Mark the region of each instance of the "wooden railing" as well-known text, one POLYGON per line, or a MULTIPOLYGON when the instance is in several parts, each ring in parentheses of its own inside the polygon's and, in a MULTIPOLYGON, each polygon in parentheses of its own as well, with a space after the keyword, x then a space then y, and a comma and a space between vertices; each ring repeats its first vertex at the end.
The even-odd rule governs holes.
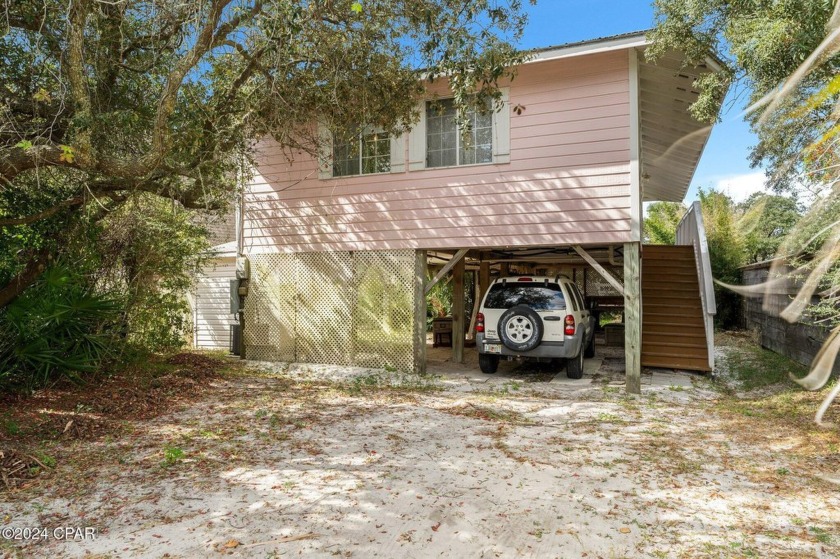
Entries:
POLYGON ((710 370, 714 371, 714 316, 716 312, 716 303, 709 251, 703 218, 699 201, 695 201, 678 224, 676 235, 676 245, 692 245, 694 249, 703 314, 710 370))

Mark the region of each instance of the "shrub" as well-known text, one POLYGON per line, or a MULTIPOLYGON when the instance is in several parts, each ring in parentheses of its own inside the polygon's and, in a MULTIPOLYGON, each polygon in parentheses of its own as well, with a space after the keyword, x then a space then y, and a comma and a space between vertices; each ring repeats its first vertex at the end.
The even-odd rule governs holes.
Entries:
POLYGON ((119 322, 121 305, 119 300, 107 294, 95 293, 86 278, 74 273, 66 266, 59 264, 48 269, 39 280, 0 314, 0 387, 32 390, 62 377, 78 381, 81 373, 92 372, 112 348, 115 327, 119 322))

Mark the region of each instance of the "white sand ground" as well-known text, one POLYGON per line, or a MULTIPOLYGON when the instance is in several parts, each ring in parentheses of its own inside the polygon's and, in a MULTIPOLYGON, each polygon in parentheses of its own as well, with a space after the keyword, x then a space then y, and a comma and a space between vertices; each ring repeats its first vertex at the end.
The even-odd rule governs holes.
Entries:
POLYGON ((58 557, 309 557, 456 558, 559 557, 835 557, 839 550, 840 493, 831 490, 803 491, 795 470, 784 484, 761 476, 789 466, 774 440, 758 446, 733 440, 711 408, 716 392, 692 374, 656 372, 645 375, 642 397, 624 397, 617 350, 602 350, 598 359, 588 361, 585 378, 575 382, 545 371, 528 374, 507 363, 492 378, 478 372, 471 354, 468 365, 448 364, 446 350, 431 353, 430 373, 439 377, 420 382, 409 376, 338 367, 253 365, 257 373, 220 382, 212 394, 189 409, 129 428, 125 436, 95 443, 79 441, 77 452, 93 458, 58 468, 55 484, 32 496, 0 505, 13 526, 94 526, 98 531, 96 539, 73 542, 50 539, 6 549, 7 556, 58 557), (164 444, 182 450, 185 456, 164 467, 164 444), (403 385, 403 391, 376 387, 385 383, 403 385))

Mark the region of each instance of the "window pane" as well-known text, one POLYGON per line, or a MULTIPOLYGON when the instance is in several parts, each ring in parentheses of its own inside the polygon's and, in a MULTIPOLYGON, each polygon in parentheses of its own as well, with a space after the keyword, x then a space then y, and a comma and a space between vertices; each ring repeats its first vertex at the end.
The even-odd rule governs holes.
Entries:
POLYGON ((475 164, 475 150, 470 148, 462 147, 459 154, 460 164, 464 165, 475 164))
POLYGON ((456 112, 454 103, 452 99, 428 102, 426 111, 427 121, 426 139, 427 149, 427 167, 438 167, 455 165, 457 161, 457 130, 455 120, 456 112))
POLYGON ((426 117, 427 167, 436 167, 458 165, 466 165, 492 162, 492 112, 488 101, 488 111, 483 114, 479 111, 471 110, 465 115, 470 128, 463 133, 458 129, 456 120, 457 112, 453 99, 427 102, 426 117))
POLYGON ((373 133, 363 136, 362 141, 362 173, 365 174, 386 172, 390 171, 390 141, 389 136, 383 133, 373 133))
POLYGON ((338 138, 335 139, 333 157, 334 157, 333 176, 345 176, 359 174, 359 147, 358 142, 349 140, 343 141, 338 138))
POLYGON ((508 309, 517 305, 525 305, 537 311, 562 310, 566 308, 566 303, 559 285, 552 283, 545 285, 536 285, 532 283, 520 283, 508 282, 504 284, 497 283, 492 286, 485 300, 485 307, 495 309, 508 309))

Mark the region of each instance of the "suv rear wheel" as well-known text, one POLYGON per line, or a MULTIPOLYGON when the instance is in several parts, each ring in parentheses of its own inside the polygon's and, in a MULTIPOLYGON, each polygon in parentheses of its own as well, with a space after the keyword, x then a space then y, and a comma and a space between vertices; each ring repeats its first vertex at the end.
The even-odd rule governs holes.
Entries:
POLYGON ((583 376, 584 361, 583 360, 583 349, 582 347, 577 356, 569 359, 566 366, 567 377, 571 379, 581 379, 583 376))
POLYGON ((492 374, 496 373, 501 358, 497 355, 479 354, 479 365, 482 372, 486 374, 492 374))
POLYGON ((593 332, 590 341, 587 345, 584 351, 584 358, 591 358, 595 356, 595 337, 593 332))

